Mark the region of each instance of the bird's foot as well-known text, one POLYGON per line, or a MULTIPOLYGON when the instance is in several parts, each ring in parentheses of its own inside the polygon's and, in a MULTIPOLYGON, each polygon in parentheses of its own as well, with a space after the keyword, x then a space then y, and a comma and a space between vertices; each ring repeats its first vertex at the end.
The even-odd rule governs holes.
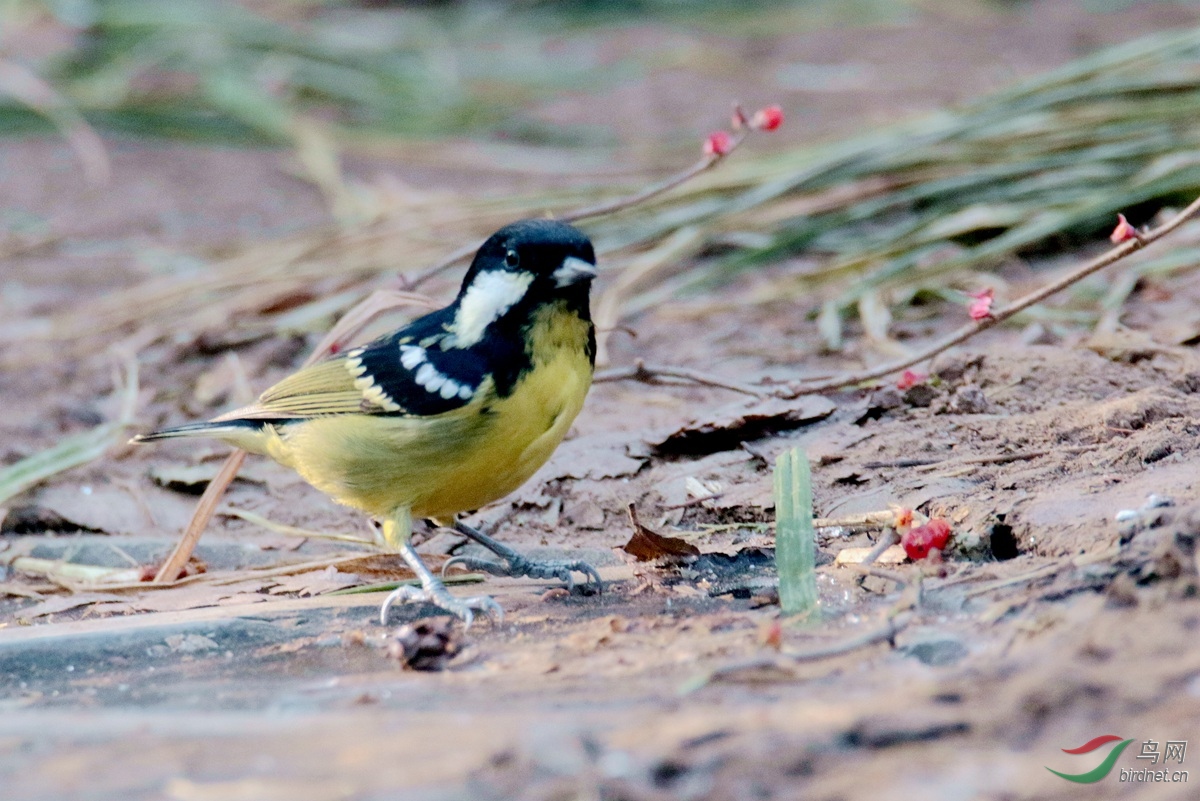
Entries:
POLYGON ((528 577, 538 579, 557 579, 566 584, 569 589, 573 589, 575 585, 573 573, 580 573, 587 576, 587 583, 595 586, 598 592, 602 587, 601 578, 596 569, 585 561, 557 560, 537 560, 525 556, 463 523, 455 523, 455 529, 480 543, 503 559, 503 563, 469 556, 456 556, 445 563, 442 570, 443 577, 450 567, 457 565, 469 570, 486 572, 492 575, 511 577, 528 577))
POLYGON ((503 609, 491 596, 477 596, 458 598, 450 594, 439 581, 436 585, 427 587, 401 586, 392 591, 383 602, 380 612, 380 623, 386 626, 389 608, 395 603, 421 602, 431 604, 461 619, 468 629, 473 622, 476 610, 482 612, 490 619, 498 623, 503 623, 503 609))
POLYGON ((503 622, 503 611, 499 604, 489 596, 477 596, 459 599, 450 594, 442 581, 435 576, 421 560, 410 540, 405 537, 398 545, 399 553, 420 580, 421 586, 403 585, 392 591, 383 602, 380 612, 381 624, 386 625, 389 608, 397 601, 406 602, 418 601, 431 604, 463 620, 466 628, 470 627, 476 610, 483 612, 498 623, 503 622))

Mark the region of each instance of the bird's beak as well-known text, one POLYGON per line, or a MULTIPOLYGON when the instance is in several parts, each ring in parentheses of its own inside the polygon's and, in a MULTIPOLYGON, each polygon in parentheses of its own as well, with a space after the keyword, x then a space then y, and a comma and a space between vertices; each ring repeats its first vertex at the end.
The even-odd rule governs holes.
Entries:
POLYGON ((567 257, 559 268, 552 273, 557 288, 562 288, 585 281, 589 281, 595 278, 597 274, 596 266, 582 259, 575 257, 567 257))

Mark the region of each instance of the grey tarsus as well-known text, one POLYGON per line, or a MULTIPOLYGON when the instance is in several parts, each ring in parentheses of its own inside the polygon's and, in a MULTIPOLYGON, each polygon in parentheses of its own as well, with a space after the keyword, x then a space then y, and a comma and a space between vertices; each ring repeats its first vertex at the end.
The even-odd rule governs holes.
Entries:
POLYGON ((482 571, 493 575, 511 577, 527 577, 546 580, 555 579, 562 581, 570 589, 574 589, 575 585, 572 573, 577 572, 588 576, 588 585, 594 585, 597 592, 602 592, 602 580, 597 570, 585 561, 541 561, 526 557, 475 528, 457 520, 453 524, 453 529, 477 542, 503 559, 504 563, 468 556, 457 556, 447 561, 442 570, 443 577, 451 566, 461 566, 468 570, 482 571))
POLYGON ((421 583, 420 588, 409 585, 400 586, 391 592, 384 601, 380 610, 380 623, 387 626, 388 611, 395 602, 412 602, 417 601, 431 604, 464 620, 465 628, 469 629, 474 619, 474 610, 483 612, 498 625, 503 622, 503 610, 497 602, 489 596, 476 596, 459 599, 449 593, 442 581, 429 570, 420 559, 410 541, 404 541, 398 551, 407 564, 417 575, 421 583))

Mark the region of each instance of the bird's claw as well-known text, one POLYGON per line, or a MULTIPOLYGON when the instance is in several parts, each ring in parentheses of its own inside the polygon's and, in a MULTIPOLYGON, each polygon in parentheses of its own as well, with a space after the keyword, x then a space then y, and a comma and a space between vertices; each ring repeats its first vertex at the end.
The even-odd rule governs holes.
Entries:
POLYGON ((502 607, 490 596, 474 596, 460 599, 452 595, 441 586, 429 587, 417 587, 409 585, 402 585, 391 592, 383 602, 380 612, 380 623, 386 626, 389 608, 396 602, 421 602, 433 605, 463 620, 465 629, 469 629, 473 622, 475 611, 480 611, 498 624, 502 623, 504 615, 502 607))
POLYGON ((566 584, 569 590, 574 590, 575 582, 572 573, 577 572, 588 576, 587 584, 593 584, 599 592, 602 588, 601 577, 596 569, 585 561, 543 561, 531 559, 513 552, 501 554, 505 561, 501 562, 464 555, 456 556, 446 562, 441 570, 443 578, 451 566, 460 566, 469 571, 482 571, 492 575, 508 577, 526 577, 545 580, 556 579, 566 584))

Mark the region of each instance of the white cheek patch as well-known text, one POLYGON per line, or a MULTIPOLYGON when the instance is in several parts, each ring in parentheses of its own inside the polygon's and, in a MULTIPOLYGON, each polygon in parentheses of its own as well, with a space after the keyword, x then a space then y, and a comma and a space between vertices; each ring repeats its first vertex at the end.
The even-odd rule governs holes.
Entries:
POLYGON ((472 347, 482 339, 487 328, 523 298, 533 279, 532 274, 521 272, 489 271, 478 274, 460 301, 453 325, 453 332, 450 344, 460 348, 472 347))

